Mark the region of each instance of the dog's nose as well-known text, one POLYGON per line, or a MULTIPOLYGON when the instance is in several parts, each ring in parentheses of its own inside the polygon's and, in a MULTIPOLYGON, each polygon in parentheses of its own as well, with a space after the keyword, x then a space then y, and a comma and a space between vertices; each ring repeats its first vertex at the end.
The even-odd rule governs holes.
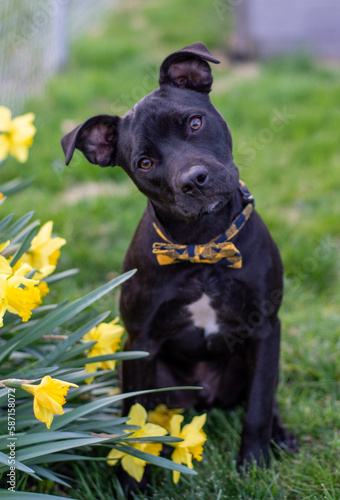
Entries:
POLYGON ((179 187, 182 193, 187 194, 193 194, 197 189, 199 190, 205 186, 208 181, 209 177, 207 167, 199 165, 191 167, 188 171, 181 175, 179 182, 179 187))

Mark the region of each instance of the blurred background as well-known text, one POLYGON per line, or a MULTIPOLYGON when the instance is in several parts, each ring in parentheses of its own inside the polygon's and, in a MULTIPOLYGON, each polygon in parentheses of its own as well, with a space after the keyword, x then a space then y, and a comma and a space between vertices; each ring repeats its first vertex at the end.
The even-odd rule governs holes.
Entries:
MULTIPOLYGON (((0 167, 1 184, 17 177, 35 180, 29 188, 8 198, 1 209, 4 214, 15 212, 17 217, 32 209, 42 223, 53 219, 55 233, 67 239, 58 267, 59 271, 76 266, 81 270, 76 278, 54 287, 48 300, 76 298, 120 273, 123 257, 147 202, 118 167, 102 169, 88 163, 78 151, 67 168, 60 145, 60 137, 91 116, 102 113, 121 115, 157 86, 159 66, 168 54, 196 41, 202 41, 222 63, 212 68, 214 81, 211 99, 226 119, 233 135, 234 157, 242 178, 255 197, 257 209, 271 231, 281 251, 285 269, 285 299, 281 314, 283 325, 282 371, 279 395, 284 418, 302 441, 303 458, 294 461, 295 474, 283 467, 276 481, 282 488, 267 498, 318 498, 327 491, 325 498, 340 498, 336 464, 340 457, 339 430, 340 330, 339 326, 340 170, 339 134, 340 126, 340 5, 337 0, 276 0, 194 0, 81 0, 0 0, 0 104, 11 108, 14 114, 35 112, 37 132, 26 164, 20 164, 10 158, 0 167), (321 467, 313 468, 315 454, 321 467), (286 484, 293 485, 285 497, 286 484)), ((108 297, 98 307, 118 312, 117 298, 108 297)))

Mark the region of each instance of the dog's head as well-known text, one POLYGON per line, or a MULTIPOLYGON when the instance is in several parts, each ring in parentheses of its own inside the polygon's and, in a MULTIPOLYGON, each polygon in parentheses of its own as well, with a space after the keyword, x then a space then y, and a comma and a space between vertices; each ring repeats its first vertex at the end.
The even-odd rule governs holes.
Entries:
POLYGON ((67 164, 71 161, 75 148, 79 149, 91 163, 104 167, 118 165, 124 169, 139 189, 144 194, 157 205, 161 204, 166 207, 175 215, 182 219, 193 220, 207 213, 214 213, 220 210, 228 201, 232 192, 236 190, 238 185, 238 170, 232 159, 232 142, 229 127, 221 115, 212 104, 208 95, 211 89, 212 77, 208 62, 219 63, 202 43, 196 43, 166 57, 160 69, 160 87, 145 97, 122 117, 106 115, 94 116, 63 137, 62 144, 67 164))

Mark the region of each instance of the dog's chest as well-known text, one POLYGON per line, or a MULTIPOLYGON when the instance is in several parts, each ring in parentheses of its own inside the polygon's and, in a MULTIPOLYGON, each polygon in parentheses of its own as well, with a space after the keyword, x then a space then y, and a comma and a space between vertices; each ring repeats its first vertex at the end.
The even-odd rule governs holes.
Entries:
POLYGON ((207 294, 203 293, 201 297, 196 301, 187 306, 187 310, 190 314, 190 318, 194 326, 203 330, 205 337, 219 332, 217 312, 214 308, 211 300, 207 294))

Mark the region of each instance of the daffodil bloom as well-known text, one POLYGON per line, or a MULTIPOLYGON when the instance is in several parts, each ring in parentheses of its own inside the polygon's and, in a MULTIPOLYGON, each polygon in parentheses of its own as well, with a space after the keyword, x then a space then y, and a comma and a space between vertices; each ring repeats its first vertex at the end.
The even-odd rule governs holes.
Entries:
MULTIPOLYGON (((194 417, 191 423, 187 424, 181 429, 181 424, 184 418, 182 415, 174 415, 170 422, 170 435, 174 437, 179 437, 183 439, 183 441, 176 443, 172 443, 175 449, 171 457, 173 461, 179 464, 184 464, 193 470, 192 457, 199 461, 202 461, 203 445, 207 438, 202 429, 206 420, 206 414, 194 417)), ((173 480, 176 485, 179 480, 180 474, 178 471, 173 471, 173 480)))
POLYGON ((38 290, 39 288, 41 298, 45 297, 49 292, 50 291, 48 286, 46 282, 45 281, 41 281, 37 286, 38 290))
MULTIPOLYGON (((137 403, 131 407, 127 424, 141 427, 130 436, 132 438, 144 438, 147 440, 148 437, 164 436, 168 432, 163 427, 150 423, 146 423, 147 417, 147 413, 143 406, 137 403)), ((107 463, 110 465, 115 465, 120 460, 124 470, 138 482, 142 480, 146 463, 146 461, 127 454, 126 453, 116 449, 112 449, 108 455, 108 459, 107 463)), ((162 444, 158 443, 137 442, 135 443, 131 443, 130 446, 141 451, 158 456, 162 449, 162 444)), ((124 432, 130 432, 128 429, 124 432)))
POLYGON ((178 408, 180 409, 170 409, 164 404, 159 404, 155 409, 148 412, 148 421, 155 424, 159 425, 170 431, 170 421, 173 415, 183 413, 185 409, 178 408))
POLYGON ((0 105, 0 161, 4 160, 9 154, 16 158, 19 162, 23 163, 27 161, 28 155, 28 148, 33 144, 33 137, 36 133, 36 129, 32 123, 35 117, 33 113, 29 113, 12 119, 11 113, 10 109, 0 105))
POLYGON ((21 257, 20 262, 30 265, 32 269, 36 269, 37 273, 35 277, 40 280, 49 275, 55 270, 61 247, 66 244, 66 240, 59 237, 52 238, 53 221, 49 221, 43 225, 36 236, 32 240, 29 250, 21 257))
POLYGON ((66 403, 65 397, 70 387, 79 387, 75 384, 66 382, 58 379, 54 379, 49 376, 45 376, 41 381, 39 385, 26 384, 22 384, 21 388, 34 395, 33 409, 35 417, 46 424, 46 425, 49 430, 55 414, 62 415, 64 411, 62 406, 66 403))
POLYGON ((39 289, 36 285, 40 282, 36 280, 26 278, 25 275, 31 270, 30 266, 24 264, 15 270, 11 267, 6 258, 0 255, 0 326, 3 326, 3 317, 6 311, 7 310, 12 313, 20 316, 25 323, 31 316, 31 311, 41 303, 41 294, 39 289))
MULTIPOLYGON (((118 350, 124 330, 122 326, 118 325, 119 318, 117 317, 109 323, 102 323, 88 332, 83 338, 86 341, 96 341, 96 344, 89 350, 88 355, 89 358, 97 356, 106 355, 114 353, 118 350)), ((108 360, 108 361, 89 363, 85 365, 86 373, 92 373, 100 369, 109 369, 113 370, 115 368, 116 360, 108 360)), ((90 384, 93 378, 85 380, 90 384)))

